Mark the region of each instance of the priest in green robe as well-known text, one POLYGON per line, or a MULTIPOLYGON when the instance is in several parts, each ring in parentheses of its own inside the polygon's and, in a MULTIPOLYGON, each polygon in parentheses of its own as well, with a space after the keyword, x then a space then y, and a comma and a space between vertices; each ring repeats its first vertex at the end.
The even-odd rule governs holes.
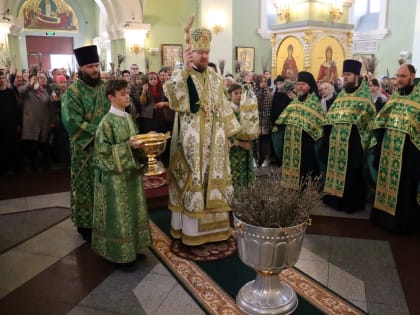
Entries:
POLYGON ((415 68, 409 64, 402 64, 397 71, 397 79, 398 89, 379 112, 373 123, 373 128, 375 136, 374 146, 369 161, 373 162, 371 169, 376 186, 374 202, 370 219, 373 223, 394 231, 403 233, 420 231, 420 207, 418 197, 420 190, 420 85, 414 86, 415 68))
POLYGON ((191 47, 187 47, 184 52, 184 64, 182 68, 173 71, 171 79, 166 82, 164 86, 165 93, 168 98, 170 108, 176 112, 171 147, 171 152, 169 170, 169 208, 172 212, 171 221, 171 235, 177 239, 181 239, 184 244, 193 246, 228 239, 230 235, 229 204, 233 191, 229 158, 229 138, 240 131, 240 126, 224 93, 223 82, 223 77, 208 67, 211 33, 208 29, 202 28, 191 29, 191 47))
POLYGON ((326 168, 324 191, 324 203, 339 211, 344 211, 349 213, 364 209, 366 200, 366 153, 369 146, 372 133, 370 125, 376 114, 369 87, 366 81, 360 75, 362 64, 358 61, 349 59, 343 61, 343 71, 344 87, 331 106, 324 120, 325 145, 323 146, 321 159, 326 168))
POLYGON ((281 163, 282 169, 282 173, 281 182, 283 186, 294 189, 299 189, 302 178, 309 176, 320 176, 320 171, 318 153, 319 144, 323 134, 323 114, 318 89, 314 78, 312 74, 305 71, 298 72, 297 89, 298 94, 286 108, 282 112, 276 120, 272 132, 272 138, 274 150, 277 158, 281 163))
POLYGON ((99 58, 96 45, 91 45, 78 48, 74 50, 75 55, 79 66, 78 80, 74 82, 67 88, 62 97, 62 122, 70 138, 71 168, 71 202, 72 220, 80 233, 86 241, 90 241, 91 237, 93 200, 94 196, 94 139, 97 128, 102 118, 109 110, 110 104, 105 95, 104 82, 101 80, 99 58))

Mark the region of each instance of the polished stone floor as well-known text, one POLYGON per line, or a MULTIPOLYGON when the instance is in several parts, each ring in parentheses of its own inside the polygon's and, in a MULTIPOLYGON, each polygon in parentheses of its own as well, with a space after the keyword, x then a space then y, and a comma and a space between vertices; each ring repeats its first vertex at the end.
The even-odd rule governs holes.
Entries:
MULTIPOLYGON (((203 310, 150 251, 144 253, 146 258, 138 261, 134 272, 126 272, 106 266, 100 272, 90 268, 89 274, 83 275, 83 269, 85 265, 93 264, 92 255, 88 245, 79 236, 69 218, 52 227, 0 255, 0 314, 13 314, 13 302, 17 305, 23 301, 33 299, 35 304, 48 301, 51 305, 44 314, 184 314, 204 314, 203 310), (53 301, 48 296, 48 290, 34 289, 48 287, 48 281, 71 281, 80 278, 80 274, 87 280, 81 284, 75 282, 71 289, 53 301)), ((408 277, 407 272, 398 268, 393 249, 395 237, 404 243, 404 236, 391 235, 389 241, 386 236, 373 237, 365 230, 370 229, 368 221, 369 213, 367 206, 365 211, 350 216, 321 205, 314 212, 314 225, 306 234, 302 252, 296 266, 316 280, 370 314, 387 315, 394 315, 410 314, 407 297, 411 295, 409 285, 403 287, 399 276, 408 277)), ((56 193, 0 200, 0 215, 50 207, 69 207, 69 192, 56 193)), ((418 303, 412 302, 411 313, 416 315, 418 303)), ((383 233, 374 229, 372 233, 383 233)), ((28 308, 28 314, 32 314, 28 308)))

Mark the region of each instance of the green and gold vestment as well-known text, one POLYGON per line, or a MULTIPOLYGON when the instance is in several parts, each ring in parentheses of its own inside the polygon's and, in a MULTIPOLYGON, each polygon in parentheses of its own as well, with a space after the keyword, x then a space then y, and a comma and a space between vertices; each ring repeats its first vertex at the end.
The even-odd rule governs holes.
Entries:
POLYGON ((99 85, 92 87, 80 80, 77 80, 67 88, 62 97, 62 122, 70 138, 71 166, 71 200, 72 220, 77 227, 86 228, 92 228, 92 216, 94 189, 94 139, 97 128, 102 118, 109 110, 110 104, 105 95, 104 83, 100 81, 99 85))
MULTIPOLYGON (((251 146, 251 141, 257 139, 259 136, 260 131, 259 124, 259 116, 257 100, 254 92, 246 89, 242 95, 240 106, 238 106, 232 103, 232 109, 241 126, 241 132, 232 137, 232 141, 241 141, 248 142, 251 146)), ((252 183, 255 179, 255 172, 253 164, 253 160, 252 145, 248 151, 239 146, 232 146, 229 153, 231 166, 231 171, 234 187, 245 187, 252 183)))
MULTIPOLYGON (((324 121, 324 126, 331 126, 331 131, 329 135, 329 142, 326 177, 325 180, 324 192, 340 198, 344 196, 345 186, 347 176, 352 176, 348 169, 349 159, 359 159, 363 160, 364 156, 355 156, 349 150, 351 140, 350 137, 353 125, 356 127, 361 140, 360 146, 364 152, 369 146, 372 135, 372 131, 370 125, 376 114, 375 107, 373 103, 370 90, 366 80, 362 80, 360 87, 354 93, 346 93, 344 88, 339 94, 334 102, 328 111, 324 121)), ((364 185, 361 183, 354 183, 357 185, 364 185)))
POLYGON ((92 247, 94 251, 108 260, 118 263, 126 263, 134 261, 138 252, 151 245, 151 239, 145 194, 143 184, 143 177, 141 170, 147 160, 143 150, 133 150, 128 143, 130 137, 137 134, 137 128, 130 114, 120 116, 110 112, 104 116, 97 130, 95 142, 95 158, 97 162, 95 176, 95 195, 93 215, 92 247))
MULTIPOLYGON (((383 136, 381 147, 381 152, 376 183, 376 192, 375 196, 374 207, 394 216, 396 211, 399 192, 404 150, 406 143, 407 136, 417 150, 420 151, 420 87, 418 84, 409 95, 405 96, 394 93, 378 114, 373 123, 373 130, 385 129, 383 136)), ((404 211, 409 211, 409 209, 404 209, 404 211)))
POLYGON ((277 119, 274 127, 272 131, 272 135, 274 150, 277 156, 282 162, 282 176, 281 180, 283 185, 290 188, 298 189, 300 185, 301 177, 311 174, 316 177, 319 171, 318 166, 314 143, 322 137, 323 133, 322 125, 323 121, 323 114, 320 101, 318 97, 315 93, 311 93, 307 97, 305 101, 299 101, 297 97, 286 107, 277 119), (303 140, 305 132, 312 139, 308 141, 303 140), (303 157, 302 146, 308 146, 304 150, 306 156, 303 157), (301 174, 303 170, 305 174, 301 174), (284 125, 284 128, 279 127, 284 125))
POLYGON ((185 244, 196 245, 211 241, 223 240, 229 238, 229 218, 228 213, 231 209, 228 204, 233 192, 228 148, 226 144, 229 138, 240 131, 240 126, 223 91, 223 78, 215 72, 208 69, 200 73, 194 69, 189 72, 181 69, 174 71, 171 78, 164 86, 165 93, 169 100, 170 108, 175 111, 176 115, 171 143, 171 154, 169 170, 169 208, 172 212, 172 236, 182 239, 185 244), (187 222, 191 222, 191 226, 187 227, 187 222))

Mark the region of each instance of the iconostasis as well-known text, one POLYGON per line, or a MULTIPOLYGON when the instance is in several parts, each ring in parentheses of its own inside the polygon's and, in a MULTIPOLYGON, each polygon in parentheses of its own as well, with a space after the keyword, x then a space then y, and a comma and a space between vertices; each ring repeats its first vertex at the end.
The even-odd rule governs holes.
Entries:
POLYGON ((331 82, 338 76, 342 76, 342 65, 344 60, 352 56, 353 33, 348 30, 338 30, 334 29, 330 30, 309 28, 298 30, 287 29, 272 34, 272 63, 273 67, 272 72, 274 76, 282 75, 291 80, 296 79, 298 71, 308 71, 312 73, 315 79, 327 82, 331 82))

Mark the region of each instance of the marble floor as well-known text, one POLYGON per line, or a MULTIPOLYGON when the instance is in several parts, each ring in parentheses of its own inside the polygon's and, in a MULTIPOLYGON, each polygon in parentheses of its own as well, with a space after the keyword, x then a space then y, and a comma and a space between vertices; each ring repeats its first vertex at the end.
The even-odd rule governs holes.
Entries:
MULTIPOLYGON (((40 305, 38 314, 156 314, 205 314, 203 310, 150 251, 145 251, 145 258, 136 262, 136 271, 128 273, 109 266, 91 267, 87 273, 83 268, 99 259, 92 254, 88 244, 83 241, 76 231, 70 219, 66 219, 26 241, 0 254, 0 314, 33 314, 29 306, 21 308, 19 313, 13 311, 21 303, 40 305), (62 287, 66 292, 55 292, 54 297, 48 297, 48 285, 49 281, 59 283, 53 287, 62 287), (70 287, 59 284, 71 282, 70 287), (42 303, 48 303, 49 307, 42 307, 42 303), (86 279, 82 283, 77 279, 86 279)), ((403 236, 390 235, 375 228, 370 232, 368 205, 365 211, 350 215, 342 214, 323 205, 314 210, 313 225, 306 234, 302 251, 296 267, 306 273, 319 282, 370 314, 386 315, 419 314, 418 304, 412 296, 410 284, 402 285, 401 276, 405 279, 411 277, 397 265, 398 251, 394 251, 396 238, 402 243, 406 241, 403 236)), ((5 214, 51 207, 69 207, 69 192, 56 193, 0 200, 0 217, 5 214)))

